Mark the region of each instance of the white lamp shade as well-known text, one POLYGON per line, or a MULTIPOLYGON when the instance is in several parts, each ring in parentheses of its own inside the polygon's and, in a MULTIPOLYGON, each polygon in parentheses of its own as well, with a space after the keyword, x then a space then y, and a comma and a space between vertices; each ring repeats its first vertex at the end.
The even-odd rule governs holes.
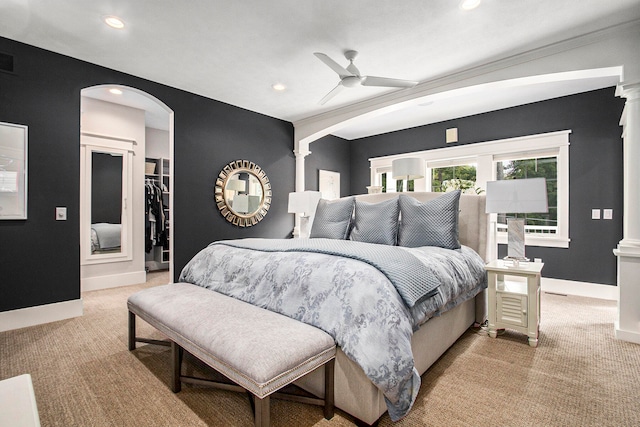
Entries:
POLYGON ((288 208, 288 213, 296 213, 309 216, 314 213, 321 196, 321 192, 317 191, 305 191, 303 192, 297 192, 289 193, 288 208))
POLYGON ((238 192, 245 192, 247 187, 246 186, 247 182, 245 180, 235 179, 231 179, 226 182, 225 190, 232 190, 238 192))
POLYGON ((406 179, 409 180, 424 178, 424 166, 425 168, 424 160, 419 158, 400 158, 392 161, 392 178, 395 180, 402 180, 406 179))
POLYGON ((504 180, 487 182, 486 195, 486 213, 539 213, 548 212, 548 207, 546 183, 546 178, 533 178, 529 179, 520 179, 504 180))

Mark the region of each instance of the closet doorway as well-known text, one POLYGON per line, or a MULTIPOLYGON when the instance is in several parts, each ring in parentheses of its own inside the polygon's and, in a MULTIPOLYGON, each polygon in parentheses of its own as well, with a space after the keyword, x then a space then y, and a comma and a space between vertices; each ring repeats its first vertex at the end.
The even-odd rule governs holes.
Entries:
POLYGON ((100 85, 82 89, 81 94, 81 176, 80 215, 81 257, 80 262, 81 292, 146 282, 146 271, 169 270, 169 277, 173 277, 173 162, 174 143, 173 126, 173 110, 153 96, 135 88, 118 85, 100 85), (107 189, 99 184, 103 172, 92 170, 106 163, 115 164, 107 161, 109 157, 120 159, 124 157, 131 161, 117 171, 121 178, 108 180, 112 183, 109 193, 116 188, 115 202, 108 203, 111 212, 116 211, 116 215, 110 214, 106 225, 101 219, 99 224, 94 219, 108 217, 100 211, 105 204, 107 189), (156 204, 150 205, 150 188, 156 204), (93 159, 106 160, 99 163, 93 159))

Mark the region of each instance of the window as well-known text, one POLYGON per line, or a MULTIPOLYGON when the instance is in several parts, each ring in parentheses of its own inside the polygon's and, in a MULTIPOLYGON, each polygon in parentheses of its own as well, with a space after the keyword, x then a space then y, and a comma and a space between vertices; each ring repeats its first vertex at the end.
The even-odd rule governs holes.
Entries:
POLYGON ((459 189, 463 191, 471 190, 476 188, 476 164, 465 165, 442 167, 435 167, 431 169, 431 191, 436 192, 445 192, 449 190, 454 190, 459 189))
POLYGON ((497 221, 498 231, 506 231, 507 225, 506 226, 507 218, 524 218, 525 222, 525 232, 536 234, 552 234, 557 235, 558 227, 558 218, 557 195, 558 194, 557 165, 558 161, 556 156, 548 157, 498 161, 496 163, 496 180, 536 178, 546 178, 548 206, 548 213, 506 214, 497 214, 497 221))
POLYGON ((390 193, 408 191, 415 191, 415 187, 414 180, 401 180, 395 181, 391 176, 391 170, 382 172, 378 172, 376 181, 382 188, 381 192, 386 193, 390 193))
MULTIPOLYGON (((526 214, 526 244, 530 246, 569 247, 569 138, 570 130, 556 132, 485 142, 474 143, 431 150, 370 159, 371 171, 371 185, 382 186, 384 192, 407 191, 445 191, 452 188, 459 188, 468 193, 482 194, 486 187, 486 182, 495 180, 543 177, 547 179, 549 210, 547 214, 526 214), (402 157, 419 157, 426 161, 426 178, 417 180, 405 188, 390 177, 392 161, 402 157)), ((497 243, 506 243, 506 215, 496 216, 497 226, 497 243)))

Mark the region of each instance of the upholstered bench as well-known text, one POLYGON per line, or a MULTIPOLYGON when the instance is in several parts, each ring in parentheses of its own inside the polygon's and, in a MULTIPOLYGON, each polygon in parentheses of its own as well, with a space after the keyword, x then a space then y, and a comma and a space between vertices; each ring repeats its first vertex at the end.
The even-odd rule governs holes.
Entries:
POLYGON ((322 330, 287 317, 195 285, 184 283, 176 283, 145 289, 128 298, 129 320, 129 350, 134 350, 137 342, 172 345, 172 370, 171 389, 176 393, 180 391, 182 382, 200 385, 206 385, 239 391, 249 391, 255 398, 251 400, 254 408, 256 426, 268 426, 270 422, 270 396, 295 380, 324 365, 325 369, 325 399, 294 395, 273 395, 280 397, 324 406, 324 416, 328 419, 332 418, 334 410, 333 397, 333 376, 336 347, 333 338, 322 330), (181 375, 183 349, 231 380, 235 385, 181 375), (170 342, 137 337, 135 325, 136 315, 157 329, 169 338, 170 342))

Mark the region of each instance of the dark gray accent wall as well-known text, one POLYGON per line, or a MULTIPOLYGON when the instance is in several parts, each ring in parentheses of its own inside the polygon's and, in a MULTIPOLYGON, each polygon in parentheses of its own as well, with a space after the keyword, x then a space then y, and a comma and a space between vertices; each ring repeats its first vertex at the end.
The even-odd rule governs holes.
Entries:
MULTIPOLYGON (((622 237, 623 191, 623 150, 619 122, 625 101, 615 96, 615 87, 594 91, 448 121, 351 141, 351 194, 359 194, 370 183, 369 158, 445 147, 445 129, 458 127, 459 145, 570 129, 570 218, 570 247, 566 249, 527 246, 526 253, 530 258, 539 257, 546 263, 543 272, 544 277, 612 285, 616 284, 616 259, 612 252, 622 237), (591 208, 613 208, 614 220, 591 220, 591 208)), ((505 255, 505 248, 500 247, 500 256, 505 255)))
POLYGON ((176 276, 191 257, 210 242, 219 239, 246 237, 287 237, 293 228, 293 215, 287 214, 287 194, 294 190, 295 162, 293 154, 293 125, 289 123, 153 82, 0 37, 0 51, 15 57, 14 73, 0 73, 0 121, 27 125, 29 130, 28 220, 24 221, 0 221, 0 311, 4 311, 76 299, 80 298, 79 250, 80 118, 80 92, 84 88, 100 84, 119 84, 137 88, 154 96, 169 106, 175 112, 174 255, 176 276), (254 161, 265 170, 272 184, 273 194, 271 209, 264 220, 254 227, 241 229, 226 222, 216 209, 214 198, 215 179, 224 164, 240 158, 254 161), (68 221, 55 221, 55 206, 68 206, 68 221))
POLYGON ((332 135, 328 135, 310 144, 310 148, 311 154, 305 158, 305 190, 319 190, 319 170, 326 170, 340 173, 340 192, 341 196, 345 196, 349 195, 351 190, 350 183, 350 141, 332 135))

